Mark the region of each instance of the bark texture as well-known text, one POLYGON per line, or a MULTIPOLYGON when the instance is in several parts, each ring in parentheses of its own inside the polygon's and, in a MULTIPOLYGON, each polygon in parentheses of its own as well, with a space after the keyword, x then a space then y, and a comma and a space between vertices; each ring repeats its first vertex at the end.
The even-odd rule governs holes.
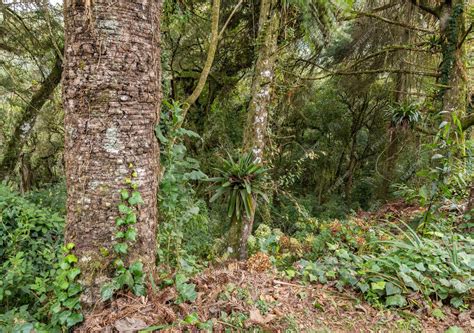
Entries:
POLYGON ((81 270, 81 282, 85 288, 82 301, 86 304, 95 303, 99 296, 98 289, 112 274, 107 268, 111 258, 103 253, 113 253, 114 237, 116 233, 115 220, 119 215, 117 206, 120 202, 119 190, 127 188, 125 181, 135 170, 137 174, 135 180, 144 202, 138 209, 136 228, 138 232, 137 241, 129 251, 129 261, 141 260, 147 272, 153 272, 155 264, 157 208, 158 143, 153 131, 159 119, 159 108, 161 97, 159 19, 162 1, 136 0, 66 0, 64 4, 65 18, 65 59, 63 79, 63 102, 65 110, 65 157, 67 192, 67 220, 65 241, 74 243, 81 270))
MULTIPOLYGON (((244 146, 246 150, 251 150, 255 156, 255 160, 258 164, 263 162, 269 112, 271 101, 271 87, 273 82, 274 76, 275 55, 277 46, 279 26, 279 13, 277 9, 277 1, 273 0, 262 0, 260 4, 259 24, 259 28, 257 40, 257 57, 252 84, 252 95, 249 107, 246 129, 244 136, 244 146)), ((240 259, 245 259, 247 256, 247 241, 252 231, 257 203, 254 197, 250 217, 243 213, 241 229, 241 234, 238 253, 240 259)))

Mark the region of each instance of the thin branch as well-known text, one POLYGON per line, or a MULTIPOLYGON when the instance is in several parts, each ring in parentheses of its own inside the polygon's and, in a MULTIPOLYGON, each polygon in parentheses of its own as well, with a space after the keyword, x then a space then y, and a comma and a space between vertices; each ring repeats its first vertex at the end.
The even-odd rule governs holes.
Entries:
POLYGON ((440 74, 437 72, 411 71, 413 70, 389 69, 362 70, 360 71, 337 71, 317 77, 301 77, 301 79, 306 80, 319 80, 338 75, 342 76, 355 75, 370 74, 393 73, 408 74, 415 75, 419 75, 433 77, 439 77, 440 74))
POLYGON ((466 30, 457 46, 459 48, 461 47, 466 40, 467 36, 471 33, 473 28, 473 24, 471 23, 468 29, 466 30))
POLYGON ((354 63, 348 66, 348 68, 351 68, 356 66, 363 62, 380 55, 385 54, 391 52, 395 52, 403 50, 418 52, 422 52, 433 53, 431 50, 427 49, 420 49, 410 45, 391 45, 384 47, 380 50, 372 53, 360 59, 359 59, 354 63))
POLYGON ((243 0, 240 0, 234 8, 230 14, 228 18, 222 28, 219 34, 218 39, 222 39, 221 38, 231 19, 243 2, 243 0))
POLYGON ((377 15, 369 12, 353 12, 356 14, 355 18, 363 17, 367 17, 379 20, 386 23, 402 27, 408 29, 416 31, 418 31, 431 34, 435 34, 435 32, 431 30, 413 26, 410 25, 402 22, 391 20, 382 16, 377 15))

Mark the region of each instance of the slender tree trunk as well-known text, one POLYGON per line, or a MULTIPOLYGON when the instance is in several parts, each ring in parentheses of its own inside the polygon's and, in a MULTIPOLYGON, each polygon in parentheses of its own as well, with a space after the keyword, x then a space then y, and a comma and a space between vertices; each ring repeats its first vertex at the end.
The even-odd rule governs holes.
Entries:
POLYGON ((439 19, 442 55, 442 60, 440 66, 440 83, 442 87, 440 91, 440 98, 442 102, 442 111, 446 111, 447 120, 451 121, 451 114, 455 113, 458 117, 462 117, 465 113, 467 108, 467 75, 465 61, 465 50, 463 38, 465 33, 465 11, 466 9, 465 0, 446 0, 440 10, 440 15, 439 19))
MULTIPOLYGON (((251 150, 255 157, 256 163, 262 163, 264 154, 269 110, 271 99, 271 87, 274 77, 274 68, 279 26, 279 17, 277 7, 277 1, 273 0, 262 0, 260 4, 259 29, 257 40, 257 57, 252 84, 252 95, 249 107, 245 134, 244 135, 244 146, 246 150, 251 150)), ((252 231, 254 221, 256 206, 256 201, 254 198, 250 216, 243 214, 242 222, 241 237, 239 247, 239 258, 244 260, 247 256, 247 240, 252 231)))
POLYGON ((352 196, 353 180, 357 162, 356 157, 357 137, 357 133, 353 133, 353 136, 351 144, 351 149, 350 153, 349 162, 346 173, 347 177, 345 184, 344 191, 346 199, 346 200, 349 204, 352 200, 352 196))
MULTIPOLYGON (((401 129, 396 126, 391 120, 388 128, 389 138, 386 150, 386 157, 382 173, 383 177, 382 184, 381 199, 387 199, 389 195, 391 185, 395 176, 395 169, 398 158, 398 151, 401 138, 401 129)), ((406 79, 407 81, 406 74, 398 73, 397 77, 395 93, 395 102, 400 106, 404 101, 406 96, 404 92, 407 88, 406 79)), ((408 43, 408 31, 406 31, 402 43, 408 43)), ((403 60, 399 63, 403 70, 403 60)))
POLYGON ((46 78, 37 92, 32 96, 31 100, 24 110, 20 119, 14 129, 13 133, 9 139, 5 144, 3 155, 3 159, 0 164, 0 180, 12 173, 20 157, 20 154, 28 136, 34 126, 37 117, 44 104, 46 103, 60 82, 62 70, 62 63, 61 58, 57 56, 49 74, 46 78))
POLYGON ((85 289, 81 301, 87 306, 97 302, 101 285, 110 279, 112 272, 108 269, 112 256, 103 253, 113 253, 114 237, 116 233, 115 220, 119 215, 118 206, 121 202, 119 191, 127 188, 126 180, 136 171, 135 181, 144 203, 138 207, 136 228, 138 233, 136 242, 128 251, 128 261, 141 261, 147 274, 154 271, 155 263, 157 208, 158 143, 154 134, 154 128, 159 119, 159 107, 161 99, 160 81, 160 44, 159 15, 162 1, 136 0, 132 1, 80 0, 66 0, 64 4, 65 24, 65 59, 63 79, 63 102, 65 110, 65 164, 67 188, 67 218, 65 241, 74 243, 79 266, 81 270, 81 282, 85 289))
POLYGON ((197 84, 192 93, 186 100, 184 103, 182 112, 183 122, 189 109, 196 101, 199 97, 204 87, 211 69, 214 59, 217 48, 219 37, 218 25, 219 21, 220 3, 221 0, 213 0, 212 12, 211 17, 211 35, 206 61, 205 63, 197 84))

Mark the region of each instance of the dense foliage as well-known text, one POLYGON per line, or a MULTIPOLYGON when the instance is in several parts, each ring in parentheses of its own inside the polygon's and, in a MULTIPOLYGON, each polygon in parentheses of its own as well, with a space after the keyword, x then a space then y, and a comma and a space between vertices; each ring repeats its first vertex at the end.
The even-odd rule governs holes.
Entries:
MULTIPOLYGON (((241 1, 167 0, 163 3, 161 27, 162 106, 155 134, 160 150, 156 273, 146 275, 141 262, 126 260, 138 237, 137 218, 143 200, 137 188, 137 173, 133 164, 114 205, 120 213, 114 217, 113 249, 100 249, 114 277, 101 287, 101 299, 108 302, 124 294, 141 296, 173 286, 175 291, 165 302, 185 308, 199 299, 194 277, 208 267, 220 266, 233 257, 228 245, 240 236, 242 219, 250 219, 249 264, 262 259, 267 270, 286 283, 316 285, 352 291, 375 308, 390 311, 424 311, 439 319, 447 307, 463 313, 472 305, 474 286, 474 154, 473 128, 474 100, 474 7, 465 1, 270 1, 272 13, 278 24, 262 21, 258 11, 264 0, 241 1), (212 40, 217 40, 217 49, 201 93, 191 106, 184 103, 198 85, 212 40), (218 38, 210 37, 214 4, 220 3, 218 38), (249 111, 254 100, 261 101, 255 109, 267 112, 249 121, 249 111), (263 138, 263 159, 255 158, 260 148, 253 143, 263 138), (272 70, 256 71, 257 64, 274 63, 272 70), (272 37, 274 48, 264 49, 272 37)), ((81 273, 73 244, 64 244, 64 224, 67 219, 64 153, 64 113, 60 98, 63 45, 63 22, 61 5, 36 1, 3 1, 0 8, 0 332, 66 332, 83 321, 81 273)), ((230 327, 245 328, 243 314, 228 310, 215 313, 230 327)), ((212 330, 213 321, 201 322, 195 313, 176 321, 203 330, 212 330)), ((223 298, 240 291, 233 286, 230 291, 222 287, 223 298)), ((261 299, 260 312, 266 312, 261 299)))

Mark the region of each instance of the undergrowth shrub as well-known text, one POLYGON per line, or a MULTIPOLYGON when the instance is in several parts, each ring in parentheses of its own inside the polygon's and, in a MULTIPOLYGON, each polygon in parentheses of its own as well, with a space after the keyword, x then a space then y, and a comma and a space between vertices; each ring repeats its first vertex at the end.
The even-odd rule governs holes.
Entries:
POLYGON ((331 282, 340 289, 347 286, 353 287, 360 291, 366 299, 374 304, 389 306, 421 306, 423 302, 442 301, 458 308, 466 307, 470 300, 470 294, 474 287, 474 280, 472 274, 474 267, 474 241, 459 234, 453 234, 445 235, 437 232, 433 238, 419 236, 411 228, 407 227, 406 231, 402 230, 397 234, 389 233, 385 234, 384 240, 371 242, 374 247, 370 252, 356 253, 344 241, 326 244, 329 252, 313 261, 301 260, 295 264, 296 272, 311 282, 327 283, 331 282))
POLYGON ((63 240, 63 233, 64 219, 56 213, 30 202, 6 186, 0 185, 0 277, 0 314, 0 331, 9 326, 8 321, 12 320, 20 323, 34 319, 39 321, 47 319, 48 310, 47 306, 49 301, 48 294, 55 278, 55 266, 61 253, 61 247, 63 240))
POLYGON ((64 182, 60 182, 55 184, 45 185, 38 189, 31 190, 24 195, 25 199, 41 207, 46 208, 56 213, 61 216, 66 216, 66 187, 64 182))
POLYGON ((320 221, 315 219, 299 222, 295 225, 299 230, 291 237, 284 234, 278 229, 273 229, 263 224, 259 225, 254 236, 249 239, 249 247, 252 253, 263 252, 269 254, 275 266, 289 278, 298 276, 307 281, 333 285, 340 290, 347 287, 353 288, 362 293, 365 299, 375 305, 393 307, 409 306, 420 307, 425 303, 440 302, 447 303, 457 308, 465 308, 469 303, 474 284, 472 273, 474 266, 474 239, 451 232, 432 231, 425 236, 421 236, 408 226, 399 227, 393 224, 384 224, 377 227, 362 219, 353 218, 349 220, 320 221), (391 229, 396 230, 392 232, 383 231, 391 229))
POLYGON ((193 186, 199 181, 208 177, 200 169, 199 161, 188 156, 184 140, 188 139, 201 140, 198 134, 180 127, 183 120, 181 107, 176 103, 165 103, 161 115, 160 125, 156 129, 156 134, 161 143, 162 150, 161 155, 161 164, 164 171, 160 180, 159 203, 160 223, 158 227, 158 259, 160 263, 181 268, 186 267, 190 263, 196 263, 196 259, 209 259, 213 243, 213 226, 205 202, 198 197, 193 186))

